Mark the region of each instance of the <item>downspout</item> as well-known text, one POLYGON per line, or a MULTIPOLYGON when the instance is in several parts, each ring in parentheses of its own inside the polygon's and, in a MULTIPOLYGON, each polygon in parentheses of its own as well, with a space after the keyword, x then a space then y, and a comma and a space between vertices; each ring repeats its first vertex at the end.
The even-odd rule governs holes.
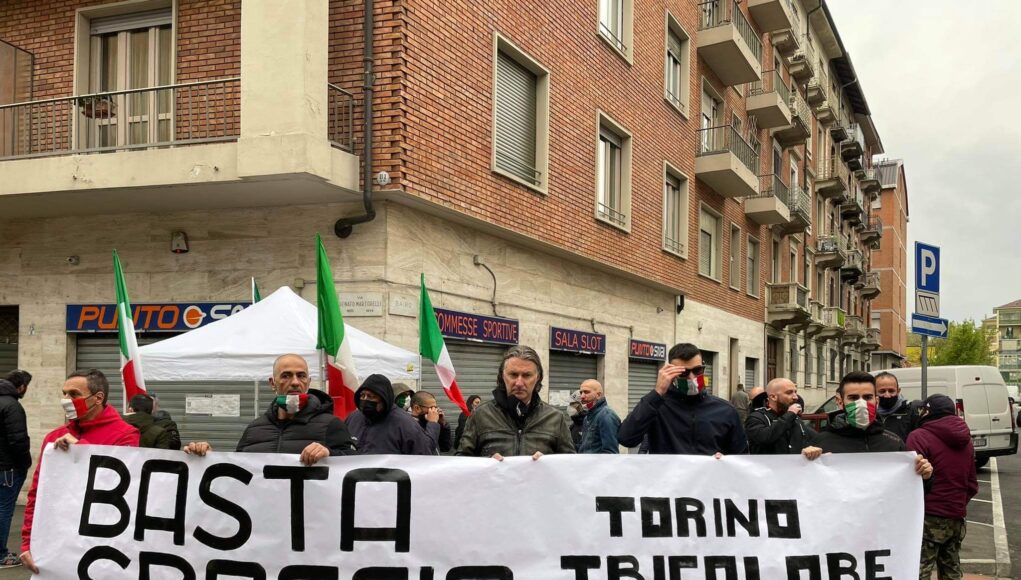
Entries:
POLYGON ((376 211, 373 206, 372 195, 373 174, 372 133, 373 128, 374 76, 373 68, 374 46, 374 0, 363 0, 364 5, 363 42, 363 106, 364 110, 363 129, 363 148, 362 161, 363 165, 362 190, 364 210, 365 214, 341 218, 337 220, 334 227, 336 235, 340 238, 347 238, 352 234, 354 225, 370 222, 376 217, 376 211))

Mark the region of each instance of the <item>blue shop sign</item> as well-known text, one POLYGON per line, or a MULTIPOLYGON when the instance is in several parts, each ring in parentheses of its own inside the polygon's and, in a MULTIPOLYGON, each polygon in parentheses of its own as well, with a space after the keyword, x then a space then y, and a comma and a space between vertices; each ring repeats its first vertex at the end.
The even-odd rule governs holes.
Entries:
POLYGON ((665 361, 667 352, 665 344, 649 342, 631 339, 629 347, 629 357, 633 359, 650 360, 660 362, 665 361))
POLYGON ((605 354, 605 335, 601 334, 561 328, 551 327, 550 332, 550 350, 573 352, 591 354, 605 354))
POLYGON ((467 340, 511 345, 518 344, 519 338, 519 322, 513 319, 499 318, 449 310, 434 308, 438 324, 442 335, 446 337, 467 340))

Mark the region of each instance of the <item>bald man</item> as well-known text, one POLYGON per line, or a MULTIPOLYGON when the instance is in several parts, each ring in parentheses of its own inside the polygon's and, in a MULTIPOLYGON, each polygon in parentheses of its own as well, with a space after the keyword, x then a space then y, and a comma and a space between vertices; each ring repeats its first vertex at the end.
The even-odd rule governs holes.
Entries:
MULTIPOLYGON (((277 358, 273 366, 273 373, 269 380, 274 396, 265 414, 257 418, 248 425, 237 445, 236 452, 261 452, 298 454, 300 461, 306 465, 313 465, 328 456, 355 454, 355 447, 345 422, 333 415, 333 400, 328 394, 316 389, 310 390, 310 377, 307 363, 302 356, 295 354, 286 354, 277 358)), ((183 449, 187 453, 203 456, 212 449, 208 442, 191 442, 183 449)))
POLYGON ((615 454, 619 452, 617 435, 621 422, 618 416, 608 405, 604 395, 601 383, 594 379, 589 379, 582 383, 579 390, 579 398, 582 405, 588 410, 583 423, 581 442, 578 449, 578 453, 594 453, 615 454))
POLYGON ((749 441, 751 454, 802 454, 809 459, 815 459, 822 453, 821 449, 812 445, 817 434, 810 428, 805 426, 799 418, 802 409, 798 401, 797 387, 793 382, 785 378, 775 378, 766 385, 766 406, 756 409, 750 413, 745 423, 745 428, 749 441))

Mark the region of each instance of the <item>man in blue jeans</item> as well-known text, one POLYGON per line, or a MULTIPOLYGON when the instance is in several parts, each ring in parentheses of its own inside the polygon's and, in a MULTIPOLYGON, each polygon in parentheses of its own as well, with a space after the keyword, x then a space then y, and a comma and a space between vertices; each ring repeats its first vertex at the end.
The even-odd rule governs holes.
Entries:
POLYGON ((596 453, 615 454, 619 452, 617 434, 621 421, 616 413, 608 406, 601 383, 594 379, 589 379, 582 383, 579 390, 580 401, 587 410, 584 421, 581 442, 578 448, 578 453, 596 453))
POLYGON ((32 462, 30 441, 27 430, 26 414, 20 402, 27 389, 32 377, 27 371, 16 370, 7 374, 5 378, 0 379, 0 428, 3 432, 0 441, 0 540, 0 568, 8 568, 20 566, 21 562, 17 554, 9 551, 6 544, 17 498, 25 480, 27 472, 32 462))

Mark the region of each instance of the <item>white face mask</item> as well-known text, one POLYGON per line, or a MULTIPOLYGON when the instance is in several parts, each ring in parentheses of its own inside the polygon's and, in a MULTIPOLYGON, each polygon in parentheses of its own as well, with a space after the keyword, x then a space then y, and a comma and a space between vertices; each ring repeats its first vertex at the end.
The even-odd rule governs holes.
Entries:
POLYGON ((95 395, 90 395, 89 397, 79 398, 63 398, 61 402, 65 415, 65 419, 69 421, 79 419, 87 415, 89 411, 89 407, 86 402, 88 399, 93 397, 95 395))

